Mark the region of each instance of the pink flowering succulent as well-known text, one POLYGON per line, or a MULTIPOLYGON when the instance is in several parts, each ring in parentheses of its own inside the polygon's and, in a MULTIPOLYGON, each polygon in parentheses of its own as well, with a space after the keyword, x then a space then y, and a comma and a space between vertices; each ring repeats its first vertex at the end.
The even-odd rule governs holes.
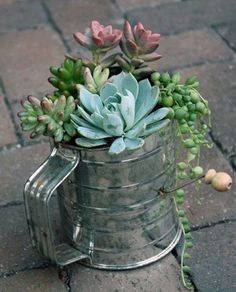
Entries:
POLYGON ((162 56, 155 52, 155 51, 159 46, 159 44, 160 34, 156 33, 152 33, 152 31, 150 30, 146 30, 140 21, 137 25, 135 25, 133 29, 128 21, 125 21, 124 27, 123 32, 124 30, 124 38, 121 42, 121 48, 128 58, 137 58, 146 61, 146 62, 158 60, 162 56))
POLYGON ((146 30, 140 22, 132 28, 129 22, 125 21, 123 30, 124 38, 120 42, 120 46, 124 56, 117 56, 116 60, 119 65, 124 71, 131 72, 139 79, 149 75, 152 73, 152 69, 144 63, 149 62, 155 61, 161 58, 161 55, 160 55, 154 51, 159 47, 160 34, 154 33, 150 30, 146 30))
POLYGON ((105 26, 104 26, 97 21, 92 21, 90 26, 91 27, 86 30, 85 34, 83 34, 79 32, 74 33, 74 37, 76 40, 78 42, 83 46, 92 51, 95 51, 106 52, 111 49, 117 46, 119 43, 122 37, 122 31, 118 29, 113 29, 111 25, 105 26))
MULTIPOLYGON (((120 69, 126 72, 130 72, 139 80, 148 76, 153 72, 153 69, 148 66, 147 62, 157 61, 162 56, 155 52, 155 51, 159 46, 160 33, 154 33, 150 30, 145 29, 141 22, 138 23, 132 28, 129 22, 125 21, 123 29, 124 30, 114 29, 111 25, 105 26, 94 20, 86 30, 84 34, 78 32, 74 33, 75 40, 81 45, 89 50, 92 54, 92 59, 90 60, 83 59, 83 65, 90 68, 93 72, 96 66, 100 65, 104 68, 111 68, 113 73, 117 68, 117 64, 120 69), (121 52, 110 54, 104 58, 105 54, 115 48, 118 45, 120 45, 121 52)), ((74 60, 78 59, 70 56, 68 57, 74 60)))

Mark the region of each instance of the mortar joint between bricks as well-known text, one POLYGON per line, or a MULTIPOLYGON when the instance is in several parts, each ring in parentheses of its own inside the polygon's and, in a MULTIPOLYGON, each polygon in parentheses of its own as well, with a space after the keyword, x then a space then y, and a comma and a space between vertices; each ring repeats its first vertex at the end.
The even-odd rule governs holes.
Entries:
POLYGON ((18 126, 16 121, 14 112, 12 108, 12 106, 9 100, 8 99, 6 91, 4 85, 3 81, 0 77, 0 89, 2 92, 3 97, 4 101, 5 104, 11 121, 13 126, 15 135, 17 140, 17 143, 15 144, 19 144, 21 147, 23 144, 23 138, 20 130, 18 126))
POLYGON ((220 23, 222 24, 213 25, 211 26, 212 30, 214 30, 215 33, 219 36, 229 49, 231 49, 235 54, 236 52, 236 48, 233 46, 231 44, 219 31, 218 29, 223 26, 225 26, 228 24, 224 23, 220 23))
POLYGON ((236 168, 232 162, 230 158, 231 154, 231 151, 230 151, 224 147, 223 146, 223 145, 215 136, 212 130, 209 133, 209 135, 214 143, 218 149, 223 155, 224 157, 228 162, 233 170, 236 171, 236 168))
POLYGON ((218 222, 213 222, 200 225, 195 227, 191 227, 191 232, 199 231, 200 230, 213 227, 218 225, 232 223, 232 222, 236 222, 236 217, 231 217, 233 218, 224 218, 220 220, 216 221, 218 222))
POLYGON ((72 275, 72 270, 65 267, 58 267, 58 277, 63 284, 64 284, 66 289, 68 292, 72 292, 72 290, 70 284, 71 279, 72 275))
POLYGON ((40 0, 40 2, 45 13, 47 17, 48 22, 51 26, 53 30, 57 33, 63 44, 65 48, 68 53, 71 53, 71 49, 66 40, 64 37, 62 30, 59 27, 55 21, 47 4, 46 1, 42 0, 40 0))
POLYGON ((120 5, 118 4, 117 0, 110 0, 111 2, 111 3, 115 9, 118 9, 122 16, 124 15, 124 11, 120 5))

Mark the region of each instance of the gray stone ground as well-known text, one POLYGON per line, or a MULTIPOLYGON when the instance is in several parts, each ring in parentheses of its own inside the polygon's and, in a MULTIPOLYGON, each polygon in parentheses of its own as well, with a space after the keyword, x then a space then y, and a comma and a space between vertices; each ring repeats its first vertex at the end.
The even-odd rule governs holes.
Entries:
MULTIPOLYGON (((0 88, 1 92, 0 107, 0 286, 0 292, 51 291, 93 292, 130 291, 165 292, 186 291, 181 287, 179 266, 174 252, 159 262, 141 269, 127 272, 108 272, 93 270, 74 264, 62 270, 53 267, 31 247, 26 224, 22 199, 22 189, 25 181, 28 177, 46 157, 49 151, 48 143, 43 138, 32 142, 20 131, 16 114, 19 110, 19 100, 29 94, 41 95, 49 90, 51 86, 47 83, 48 69, 51 64, 59 65, 65 52, 81 53, 72 38, 72 32, 82 31, 92 19, 97 19, 107 24, 111 23, 120 27, 126 17, 133 23, 140 21, 153 30, 162 33, 160 51, 165 57, 155 65, 160 70, 180 71, 184 76, 197 75, 201 83, 201 91, 209 100, 213 115, 213 126, 210 136, 214 146, 212 151, 206 151, 203 155, 203 163, 205 167, 213 167, 235 173, 236 169, 236 125, 235 121, 236 103, 236 66, 235 61, 236 39, 236 0, 108 0, 50 0, 46 1, 26 0, 0 0, 0 88)), ((191 223, 194 239, 196 244, 192 251, 192 279, 197 291, 208 292, 236 292, 236 199, 234 186, 230 192, 220 194, 204 186, 199 193, 190 191, 186 205, 191 223)))

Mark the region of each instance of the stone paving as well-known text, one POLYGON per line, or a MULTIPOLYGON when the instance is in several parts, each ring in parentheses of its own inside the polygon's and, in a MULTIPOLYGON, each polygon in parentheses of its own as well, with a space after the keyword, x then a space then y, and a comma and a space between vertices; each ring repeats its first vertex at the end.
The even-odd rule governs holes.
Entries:
MULTIPOLYGON (((214 145, 213 150, 203 152, 203 167, 213 167, 231 172, 235 183, 236 161, 236 127, 235 123, 236 103, 236 66, 235 61, 236 39, 236 4, 235 0, 118 0, 49 0, 45 1, 27 0, 0 0, 0 179, 0 292, 51 291, 92 292, 99 291, 110 292, 127 291, 166 292, 185 291, 181 284, 178 257, 178 249, 159 262, 141 269, 125 272, 107 272, 88 269, 76 263, 63 269, 54 267, 33 249, 30 242, 25 219, 22 194, 24 182, 29 176, 46 157, 49 152, 48 140, 42 139, 31 141, 26 134, 21 133, 16 115, 20 108, 19 101, 28 94, 42 95, 51 88, 47 81, 49 65, 59 65, 63 58, 63 53, 83 54, 71 37, 74 31, 82 31, 92 19, 97 19, 106 24, 111 23, 120 28, 125 18, 133 24, 137 21, 143 22, 147 27, 162 34, 159 50, 165 57, 154 65, 160 70, 180 71, 183 76, 197 75, 201 83, 201 91, 209 100, 213 116, 213 126, 210 137, 214 145)), ((194 240, 196 244, 192 251, 193 256, 191 278, 196 291, 209 292, 236 292, 236 286, 236 201, 235 186, 227 193, 217 193, 204 185, 199 193, 190 190, 186 204, 192 228, 194 240)))

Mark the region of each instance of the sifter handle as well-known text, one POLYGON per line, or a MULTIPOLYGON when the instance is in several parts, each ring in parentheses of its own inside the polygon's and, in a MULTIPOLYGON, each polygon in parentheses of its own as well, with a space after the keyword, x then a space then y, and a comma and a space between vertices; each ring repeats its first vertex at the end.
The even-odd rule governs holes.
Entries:
POLYGON ((86 258, 90 259, 89 255, 84 254, 66 243, 62 243, 56 244, 54 238, 49 210, 49 203, 53 193, 64 180, 68 177, 78 164, 80 159, 78 151, 66 148, 62 146, 54 147, 50 155, 47 159, 35 172, 28 180, 25 185, 24 192, 24 198, 27 221, 32 242, 33 245, 42 253, 56 263, 63 266, 82 259, 86 258))

